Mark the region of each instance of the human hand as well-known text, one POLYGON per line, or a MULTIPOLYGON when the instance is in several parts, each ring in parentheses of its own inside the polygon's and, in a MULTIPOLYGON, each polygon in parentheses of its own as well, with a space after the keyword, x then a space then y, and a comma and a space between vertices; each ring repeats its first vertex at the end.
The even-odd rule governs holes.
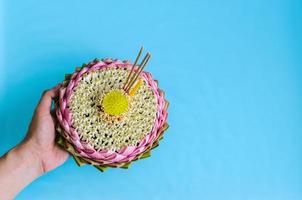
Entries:
POLYGON ((40 163, 41 167, 41 174, 45 173, 59 166, 65 162, 68 157, 68 153, 57 145, 55 141, 56 134, 55 133, 55 118, 51 112, 51 107, 53 98, 57 97, 60 84, 52 89, 44 92, 39 103, 36 108, 31 122, 29 128, 27 135, 24 141, 24 148, 28 148, 37 159, 40 163))
POLYGON ((59 86, 44 92, 32 118, 27 135, 23 141, 0 158, 0 199, 2 200, 11 199, 28 184, 38 177, 64 163, 68 157, 68 153, 59 147, 55 142, 55 118, 52 116, 51 111, 52 100, 58 95, 59 86))

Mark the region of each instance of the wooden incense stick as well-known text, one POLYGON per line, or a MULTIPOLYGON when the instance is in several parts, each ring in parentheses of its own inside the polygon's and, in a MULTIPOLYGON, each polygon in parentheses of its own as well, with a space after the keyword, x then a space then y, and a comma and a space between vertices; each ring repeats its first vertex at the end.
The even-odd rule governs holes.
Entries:
POLYGON ((143 50, 143 46, 142 46, 139 52, 133 65, 129 74, 127 78, 124 87, 123 85, 123 89, 126 89, 129 83, 128 81, 132 79, 131 76, 132 78, 132 74, 134 71, 134 69, 140 57, 143 50))
POLYGON ((130 86, 129 88, 130 84, 134 81, 132 80, 135 80, 136 74, 139 72, 142 65, 143 64, 144 64, 148 56, 148 55, 147 53, 141 62, 138 66, 138 68, 135 72, 134 70, 134 74, 131 78, 127 84, 127 87, 125 88, 125 92, 129 92, 130 86))
POLYGON ((147 53, 140 65, 139 71, 137 72, 135 77, 131 80, 128 86, 125 91, 128 92, 129 92, 129 91, 140 75, 147 64, 150 58, 151 58, 151 54, 149 53, 147 53))

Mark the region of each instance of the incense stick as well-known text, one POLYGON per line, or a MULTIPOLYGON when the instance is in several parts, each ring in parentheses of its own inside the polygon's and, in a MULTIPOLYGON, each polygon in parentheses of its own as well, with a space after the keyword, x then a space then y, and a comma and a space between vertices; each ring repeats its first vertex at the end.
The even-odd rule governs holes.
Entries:
POLYGON ((143 50, 143 46, 142 46, 139 52, 133 65, 129 74, 127 78, 124 87, 123 85, 123 89, 126 89, 129 83, 128 84, 129 78, 131 81, 132 74, 137 63, 140 57, 143 50))
POLYGON ((132 80, 135 80, 136 75, 140 70, 141 67, 143 63, 145 63, 146 60, 148 56, 148 54, 145 55, 145 56, 139 65, 138 64, 138 68, 135 72, 134 70, 134 74, 131 78, 127 84, 127 87, 125 88, 125 92, 128 92, 130 88, 129 89, 130 84, 134 81, 132 80))
POLYGON ((138 78, 139 76, 140 75, 147 64, 150 58, 151 58, 151 54, 149 53, 147 53, 140 65, 139 71, 137 72, 135 77, 130 81, 128 86, 125 91, 128 92, 129 92, 129 91, 138 78))

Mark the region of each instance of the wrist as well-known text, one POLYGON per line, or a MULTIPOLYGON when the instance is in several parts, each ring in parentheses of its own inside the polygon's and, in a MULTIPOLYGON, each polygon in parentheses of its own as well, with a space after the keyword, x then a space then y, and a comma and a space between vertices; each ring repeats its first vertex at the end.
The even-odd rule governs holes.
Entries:
POLYGON ((38 155, 37 151, 34 147, 30 142, 25 141, 18 145, 9 152, 8 155, 12 154, 12 157, 16 158, 16 165, 22 170, 24 170, 34 179, 38 177, 44 173, 43 170, 41 159, 38 155))
POLYGON ((43 171, 41 166, 40 161, 37 157, 32 151, 30 147, 26 143, 22 143, 12 149, 4 155, 5 156, 0 157, 0 199, 13 199, 16 194, 35 179, 41 175, 42 175, 43 171))

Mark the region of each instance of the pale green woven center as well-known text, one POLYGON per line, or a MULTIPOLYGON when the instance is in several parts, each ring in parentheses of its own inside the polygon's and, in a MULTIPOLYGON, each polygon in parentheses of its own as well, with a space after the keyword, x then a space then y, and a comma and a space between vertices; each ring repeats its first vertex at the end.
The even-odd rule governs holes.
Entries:
POLYGON ((128 108, 126 112, 119 112, 122 110, 115 110, 113 108, 109 108, 114 110, 111 114, 118 114, 115 116, 109 116, 110 113, 106 113, 100 104, 100 100, 104 99, 105 95, 112 91, 120 90, 123 86, 129 72, 129 71, 122 69, 107 68, 103 70, 99 70, 91 73, 84 77, 75 88, 70 100, 69 108, 72 114, 72 124, 79 134, 81 139, 87 141, 99 150, 103 149, 117 151, 126 146, 136 146, 147 134, 151 132, 153 126, 156 118, 157 108, 156 98, 152 90, 147 85, 145 81, 133 97, 130 98, 128 108))

